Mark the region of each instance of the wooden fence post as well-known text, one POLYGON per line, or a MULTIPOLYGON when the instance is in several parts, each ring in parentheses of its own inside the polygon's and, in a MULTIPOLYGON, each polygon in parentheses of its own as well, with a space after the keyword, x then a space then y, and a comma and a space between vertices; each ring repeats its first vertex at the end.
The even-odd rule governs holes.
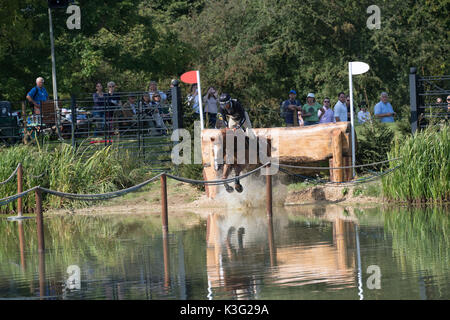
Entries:
POLYGON ((45 252, 44 231, 43 221, 42 204, 42 193, 39 187, 35 189, 36 209, 35 207, 36 219, 37 226, 38 246, 38 251, 40 252, 45 252))
MULTIPOLYGON (((343 161, 342 138, 342 132, 339 130, 334 130, 332 133, 332 144, 333 164, 333 168, 343 167, 343 161)), ((343 182, 344 170, 345 169, 334 169, 333 176, 335 182, 343 182)))
POLYGON ((168 214, 167 193, 167 178, 165 174, 162 174, 160 180, 161 178, 161 195, 162 215, 162 220, 163 236, 167 236, 168 234, 168 214))
MULTIPOLYGON (((19 163, 19 165, 17 175, 17 193, 19 194, 23 192, 23 167, 21 163, 19 163)), ((23 213, 23 205, 22 198, 21 196, 18 200, 17 204, 18 216, 21 217, 23 213)))

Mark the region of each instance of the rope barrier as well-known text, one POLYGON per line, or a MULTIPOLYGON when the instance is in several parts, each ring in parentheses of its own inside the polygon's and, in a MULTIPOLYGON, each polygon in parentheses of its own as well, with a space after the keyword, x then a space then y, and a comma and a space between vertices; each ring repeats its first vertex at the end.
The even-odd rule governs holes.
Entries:
POLYGON ((7 204, 11 202, 16 200, 17 199, 21 198, 31 192, 40 187, 37 186, 30 189, 15 195, 10 196, 2 199, 0 199, 0 206, 2 206, 7 204))
POLYGON ((402 159, 402 157, 398 157, 398 158, 391 159, 383 161, 366 164, 352 166, 334 167, 317 167, 299 166, 284 164, 279 164, 280 167, 294 168, 303 169, 323 170, 334 170, 341 169, 358 168, 362 167, 373 166, 397 160, 402 159))
POLYGON ((196 180, 175 176, 170 174, 166 174, 166 176, 178 181, 195 184, 216 185, 218 185, 226 183, 235 181, 237 179, 243 179, 249 176, 270 164, 270 162, 267 163, 259 167, 240 176, 221 180, 196 180))
POLYGON ((47 188, 39 187, 42 191, 56 196, 68 198, 74 200, 92 201, 109 199, 121 196, 126 194, 140 189, 146 185, 160 177, 163 173, 156 176, 137 185, 132 187, 116 191, 100 194, 78 194, 66 193, 48 189, 47 188))
POLYGON ((8 183, 10 180, 14 179, 13 178, 17 173, 19 169, 20 165, 20 163, 19 163, 14 171, 10 176, 10 177, 5 180, 6 181, 0 182, 0 186, 1 185, 8 183))
POLYGON ((346 186, 356 184, 361 184, 370 181, 374 180, 387 174, 399 168, 402 165, 398 165, 398 166, 380 173, 375 173, 374 175, 367 177, 362 177, 362 178, 351 181, 343 182, 336 182, 319 179, 312 179, 309 177, 294 173, 288 171, 284 169, 280 168, 280 171, 287 174, 292 176, 296 176, 302 178, 306 181, 308 182, 308 180, 313 181, 312 183, 316 184, 317 185, 321 183, 324 184, 329 184, 333 185, 334 184, 338 186, 346 186))
MULTIPOLYGON (((103 200, 115 198, 138 190, 150 183, 154 181, 161 176, 164 175, 178 181, 194 184, 219 185, 245 178, 255 173, 265 167, 272 163, 269 162, 261 166, 240 176, 236 177, 219 180, 212 180, 208 181, 204 180, 197 180, 180 177, 163 172, 139 184, 132 187, 116 191, 100 194, 80 194, 66 193, 49 189, 43 187, 37 186, 15 195, 0 199, 0 206, 5 205, 28 194, 30 192, 38 188, 44 192, 60 197, 64 197, 74 200, 90 201, 103 200)), ((312 181, 312 183, 335 184, 341 186, 362 183, 376 179, 389 173, 401 166, 401 164, 386 171, 379 173, 375 173, 374 175, 347 182, 335 182, 319 179, 312 179, 309 177, 294 173, 282 168, 279 168, 280 171, 286 174, 303 178, 306 181, 312 181)), ((276 164, 281 167, 300 168, 305 168, 314 169, 314 168, 327 169, 324 167, 305 167, 276 164)), ((354 167, 359 167, 373 165, 397 160, 402 158, 397 158, 374 163, 356 166, 354 167)), ((16 169, 10 177, 1 184, 3 184, 9 181, 17 172, 19 168, 19 164, 16 169)), ((348 167, 330 168, 331 169, 336 169, 353 168, 353 166, 348 167)), ((41 176, 46 173, 45 171, 41 176)))
POLYGON ((42 174, 36 176, 32 175, 28 175, 29 178, 34 179, 38 179, 44 176, 47 172, 47 170, 45 170, 45 171, 41 173, 42 174))

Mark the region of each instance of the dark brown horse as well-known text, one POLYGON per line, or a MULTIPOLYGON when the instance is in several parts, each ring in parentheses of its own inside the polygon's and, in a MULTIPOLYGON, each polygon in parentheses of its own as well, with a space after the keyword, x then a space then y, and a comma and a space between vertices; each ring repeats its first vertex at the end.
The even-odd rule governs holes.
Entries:
POLYGON ((235 183, 234 190, 228 183, 224 183, 225 189, 230 193, 235 190, 240 193, 244 190, 239 180, 239 177, 242 172, 246 170, 253 170, 259 165, 261 165, 259 154, 260 145, 261 141, 257 137, 252 134, 249 134, 247 128, 247 133, 240 129, 236 130, 230 129, 222 129, 223 164, 222 179, 224 180, 228 178, 232 170, 234 170, 235 176, 235 183), (233 142, 233 145, 227 148, 227 142, 233 142))

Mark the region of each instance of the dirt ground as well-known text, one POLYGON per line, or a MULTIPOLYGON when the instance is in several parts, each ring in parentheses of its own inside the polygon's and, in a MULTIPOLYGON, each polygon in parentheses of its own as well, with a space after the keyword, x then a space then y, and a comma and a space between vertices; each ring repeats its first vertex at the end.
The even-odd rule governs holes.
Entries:
MULTIPOLYGON (((47 214, 85 214, 89 215, 108 214, 161 214, 161 205, 159 188, 155 188, 149 191, 137 193, 131 196, 114 199, 103 203, 84 208, 74 209, 61 209, 48 211, 47 214)), ((354 196, 352 187, 345 188, 320 185, 322 186, 314 186, 301 190, 287 191, 287 188, 283 189, 286 194, 282 203, 284 206, 320 204, 320 205, 337 204, 345 205, 354 204, 362 204, 381 203, 379 198, 360 196, 362 195, 354 196)), ((229 195, 224 192, 226 197, 232 197, 227 199, 221 198, 213 200, 209 199, 203 192, 190 185, 181 183, 176 183, 168 187, 168 206, 171 216, 181 216, 186 212, 194 212, 201 215, 209 213, 213 209, 217 211, 223 208, 225 210, 233 197, 234 193, 229 195)), ((259 194, 260 199, 258 205, 265 206, 265 194, 259 194)), ((238 203, 233 205, 238 207, 242 205, 238 203)))

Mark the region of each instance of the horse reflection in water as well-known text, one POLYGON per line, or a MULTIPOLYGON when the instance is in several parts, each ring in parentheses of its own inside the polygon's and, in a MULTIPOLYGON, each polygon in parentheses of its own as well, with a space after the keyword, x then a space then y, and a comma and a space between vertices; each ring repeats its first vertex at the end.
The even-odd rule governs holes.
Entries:
MULTIPOLYGON (((207 225, 207 264, 208 282, 211 288, 222 288, 236 299, 258 299, 259 285, 261 283, 263 271, 271 267, 266 265, 267 229, 267 218, 263 215, 257 213, 247 214, 235 214, 231 213, 227 215, 213 213, 208 216, 207 225)), ((209 298, 214 298, 211 289, 209 298)))
POLYGON ((216 295, 231 294, 234 299, 259 299, 259 286, 264 281, 265 286, 269 283, 285 286, 295 286, 322 283, 342 287, 356 287, 355 271, 356 267, 356 251, 354 227, 355 219, 346 216, 343 208, 336 206, 330 206, 326 208, 304 209, 294 215, 323 219, 325 222, 332 223, 333 237, 325 242, 318 229, 305 227, 300 232, 295 228, 290 227, 287 213, 280 210, 274 214, 273 218, 267 218, 264 213, 253 212, 249 214, 236 213, 224 214, 213 213, 208 216, 207 225, 207 269, 209 288, 208 298, 212 299, 216 295))

